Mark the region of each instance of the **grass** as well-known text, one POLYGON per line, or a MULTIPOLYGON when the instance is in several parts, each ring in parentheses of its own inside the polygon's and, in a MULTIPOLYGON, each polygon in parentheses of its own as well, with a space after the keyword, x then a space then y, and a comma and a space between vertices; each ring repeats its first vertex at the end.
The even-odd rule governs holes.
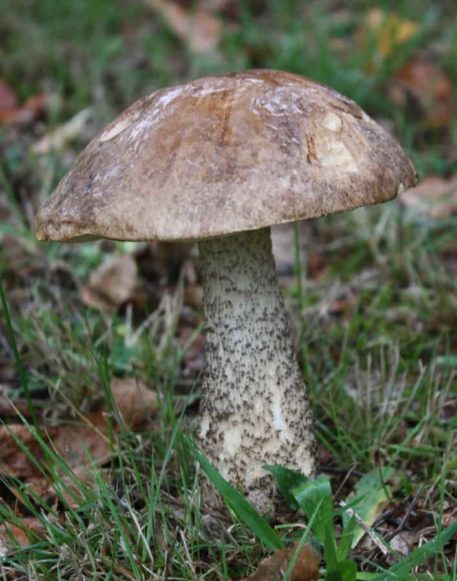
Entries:
MULTIPOLYGON (((94 107, 94 132, 137 97, 161 86, 206 74, 250 67, 283 68, 326 82, 356 100, 375 117, 392 119, 396 133, 422 173, 451 174, 455 164, 457 117, 451 119, 445 132, 425 131, 420 120, 391 103, 386 88, 395 74, 417 50, 431 50, 453 83, 457 85, 457 22, 451 1, 432 5, 425 1, 378 2, 379 6, 419 23, 419 33, 373 69, 376 40, 363 47, 354 40, 363 16, 373 3, 359 1, 344 10, 333 2, 235 2, 235 15, 227 15, 219 55, 195 56, 159 18, 139 2, 97 0, 28 2, 19 0, 0 4, 1 73, 22 100, 45 90, 54 96, 47 120, 20 128, 0 127, 0 272, 2 287, 0 321, 0 380, 18 402, 23 397, 43 405, 52 421, 90 410, 103 393, 109 402, 109 376, 140 376, 158 392, 160 403, 156 429, 134 434, 127 429, 111 432, 113 458, 107 467, 95 466, 89 483, 78 479, 46 439, 41 440, 47 462, 43 468, 58 500, 32 492, 26 482, 3 475, 0 484, 0 520, 23 527, 25 515, 37 519, 42 530, 0 562, 0 569, 5 579, 230 579, 249 574, 274 545, 254 540, 255 525, 236 516, 239 501, 228 515, 211 511, 201 498, 202 469, 195 465, 179 434, 192 431, 198 397, 198 371, 189 372, 187 358, 201 331, 201 312, 185 301, 187 283, 142 269, 140 298, 134 305, 106 315, 81 303, 79 288, 105 257, 132 251, 132 247, 108 243, 67 246, 36 244, 30 230, 33 211, 54 186, 89 137, 81 136, 63 150, 36 157, 30 151, 31 143, 87 106, 94 107), (183 327, 190 328, 190 340, 178 340, 183 327), (156 314, 147 326, 140 328, 151 309, 156 314)), ((317 421, 322 473, 330 477, 335 507, 351 493, 360 477, 378 466, 392 471, 389 503, 373 526, 387 540, 400 525, 419 536, 418 544, 436 537, 457 503, 456 415, 457 369, 457 289, 455 275, 457 220, 432 221, 395 204, 322 219, 291 233, 291 248, 295 248, 294 281, 283 280, 289 307, 299 321, 296 330, 303 370, 317 421), (299 256, 299 236, 305 241, 306 256, 299 256)), ((416 579, 456 579, 456 561, 451 544, 415 570, 416 579)), ((392 566, 375 548, 366 547, 352 552, 361 576, 392 566)), ((281 543, 304 536, 304 514, 294 513, 283 523, 269 523, 281 543)), ((342 530, 338 513, 332 525, 338 540, 342 530)))

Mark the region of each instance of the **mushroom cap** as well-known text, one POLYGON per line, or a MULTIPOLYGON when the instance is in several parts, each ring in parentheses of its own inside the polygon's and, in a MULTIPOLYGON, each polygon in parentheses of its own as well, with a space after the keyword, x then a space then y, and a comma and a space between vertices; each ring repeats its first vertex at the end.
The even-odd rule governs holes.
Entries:
POLYGON ((193 240, 260 228, 279 223, 317 217, 389 200, 417 182, 415 170, 402 148, 384 129, 367 116, 357 104, 328 87, 294 74, 269 70, 252 70, 246 72, 203 78, 185 84, 159 90, 133 104, 89 143, 51 197, 45 201, 36 218, 36 235, 41 240, 81 240, 101 237, 122 240, 193 240))

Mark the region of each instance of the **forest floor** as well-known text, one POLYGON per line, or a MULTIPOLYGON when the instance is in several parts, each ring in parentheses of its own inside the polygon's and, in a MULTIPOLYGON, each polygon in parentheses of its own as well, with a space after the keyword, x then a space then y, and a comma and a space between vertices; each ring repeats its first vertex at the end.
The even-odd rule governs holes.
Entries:
MULTIPOLYGON (((300 574, 265 560, 275 547, 288 546, 317 535, 298 505, 275 518, 246 520, 233 490, 223 495, 231 509, 219 512, 206 505, 200 494, 206 464, 196 462, 182 433, 192 433, 197 417, 204 346, 200 279, 194 246, 187 244, 93 242, 75 245, 37 243, 33 233, 33 215, 94 134, 133 101, 157 88, 209 74, 261 67, 288 70, 328 84, 356 101, 400 141, 417 167, 421 186, 392 203, 279 228, 274 233, 278 273, 291 317, 298 355, 316 419, 321 483, 330 481, 334 511, 326 525, 341 545, 345 519, 342 504, 360 494, 361 482, 373 484, 359 506, 364 523, 346 552, 357 568, 356 579, 457 579, 457 173, 457 14, 452 2, 401 1, 389 3, 323 1, 211 0, 168 2, 157 0, 7 1, 0 9, 0 567, 1 579, 209 579, 314 579, 315 572, 300 574)), ((318 566, 322 579, 350 580, 352 573, 331 575, 325 558, 318 566)))

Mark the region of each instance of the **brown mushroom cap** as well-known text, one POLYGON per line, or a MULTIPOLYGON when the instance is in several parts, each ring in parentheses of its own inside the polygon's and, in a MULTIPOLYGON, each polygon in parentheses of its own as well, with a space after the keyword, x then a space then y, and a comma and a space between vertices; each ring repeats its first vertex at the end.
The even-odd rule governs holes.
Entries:
POLYGON ((41 209, 36 218, 36 235, 41 240, 75 240, 101 237, 126 240, 192 240, 256 229, 284 222, 317 217, 389 200, 416 183, 415 170, 402 149, 386 131, 366 115, 358 105, 328 87, 290 73, 267 70, 253 70, 216 77, 207 77, 182 85, 159 90, 133 104, 90 143, 41 209))

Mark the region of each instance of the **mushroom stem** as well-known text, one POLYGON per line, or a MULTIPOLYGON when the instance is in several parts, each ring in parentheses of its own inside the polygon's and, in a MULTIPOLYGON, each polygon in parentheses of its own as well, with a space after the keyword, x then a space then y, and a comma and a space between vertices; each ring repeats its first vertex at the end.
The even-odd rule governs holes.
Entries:
POLYGON ((240 486, 258 509, 264 511, 270 507, 273 496, 272 478, 261 468, 266 464, 283 465, 310 475, 315 471, 315 450, 311 412, 301 372, 296 358, 283 299, 278 285, 271 245, 270 227, 198 242, 204 290, 204 311, 206 322, 206 360, 202 390, 201 423, 198 437, 201 447, 223 476, 236 486, 240 486))

